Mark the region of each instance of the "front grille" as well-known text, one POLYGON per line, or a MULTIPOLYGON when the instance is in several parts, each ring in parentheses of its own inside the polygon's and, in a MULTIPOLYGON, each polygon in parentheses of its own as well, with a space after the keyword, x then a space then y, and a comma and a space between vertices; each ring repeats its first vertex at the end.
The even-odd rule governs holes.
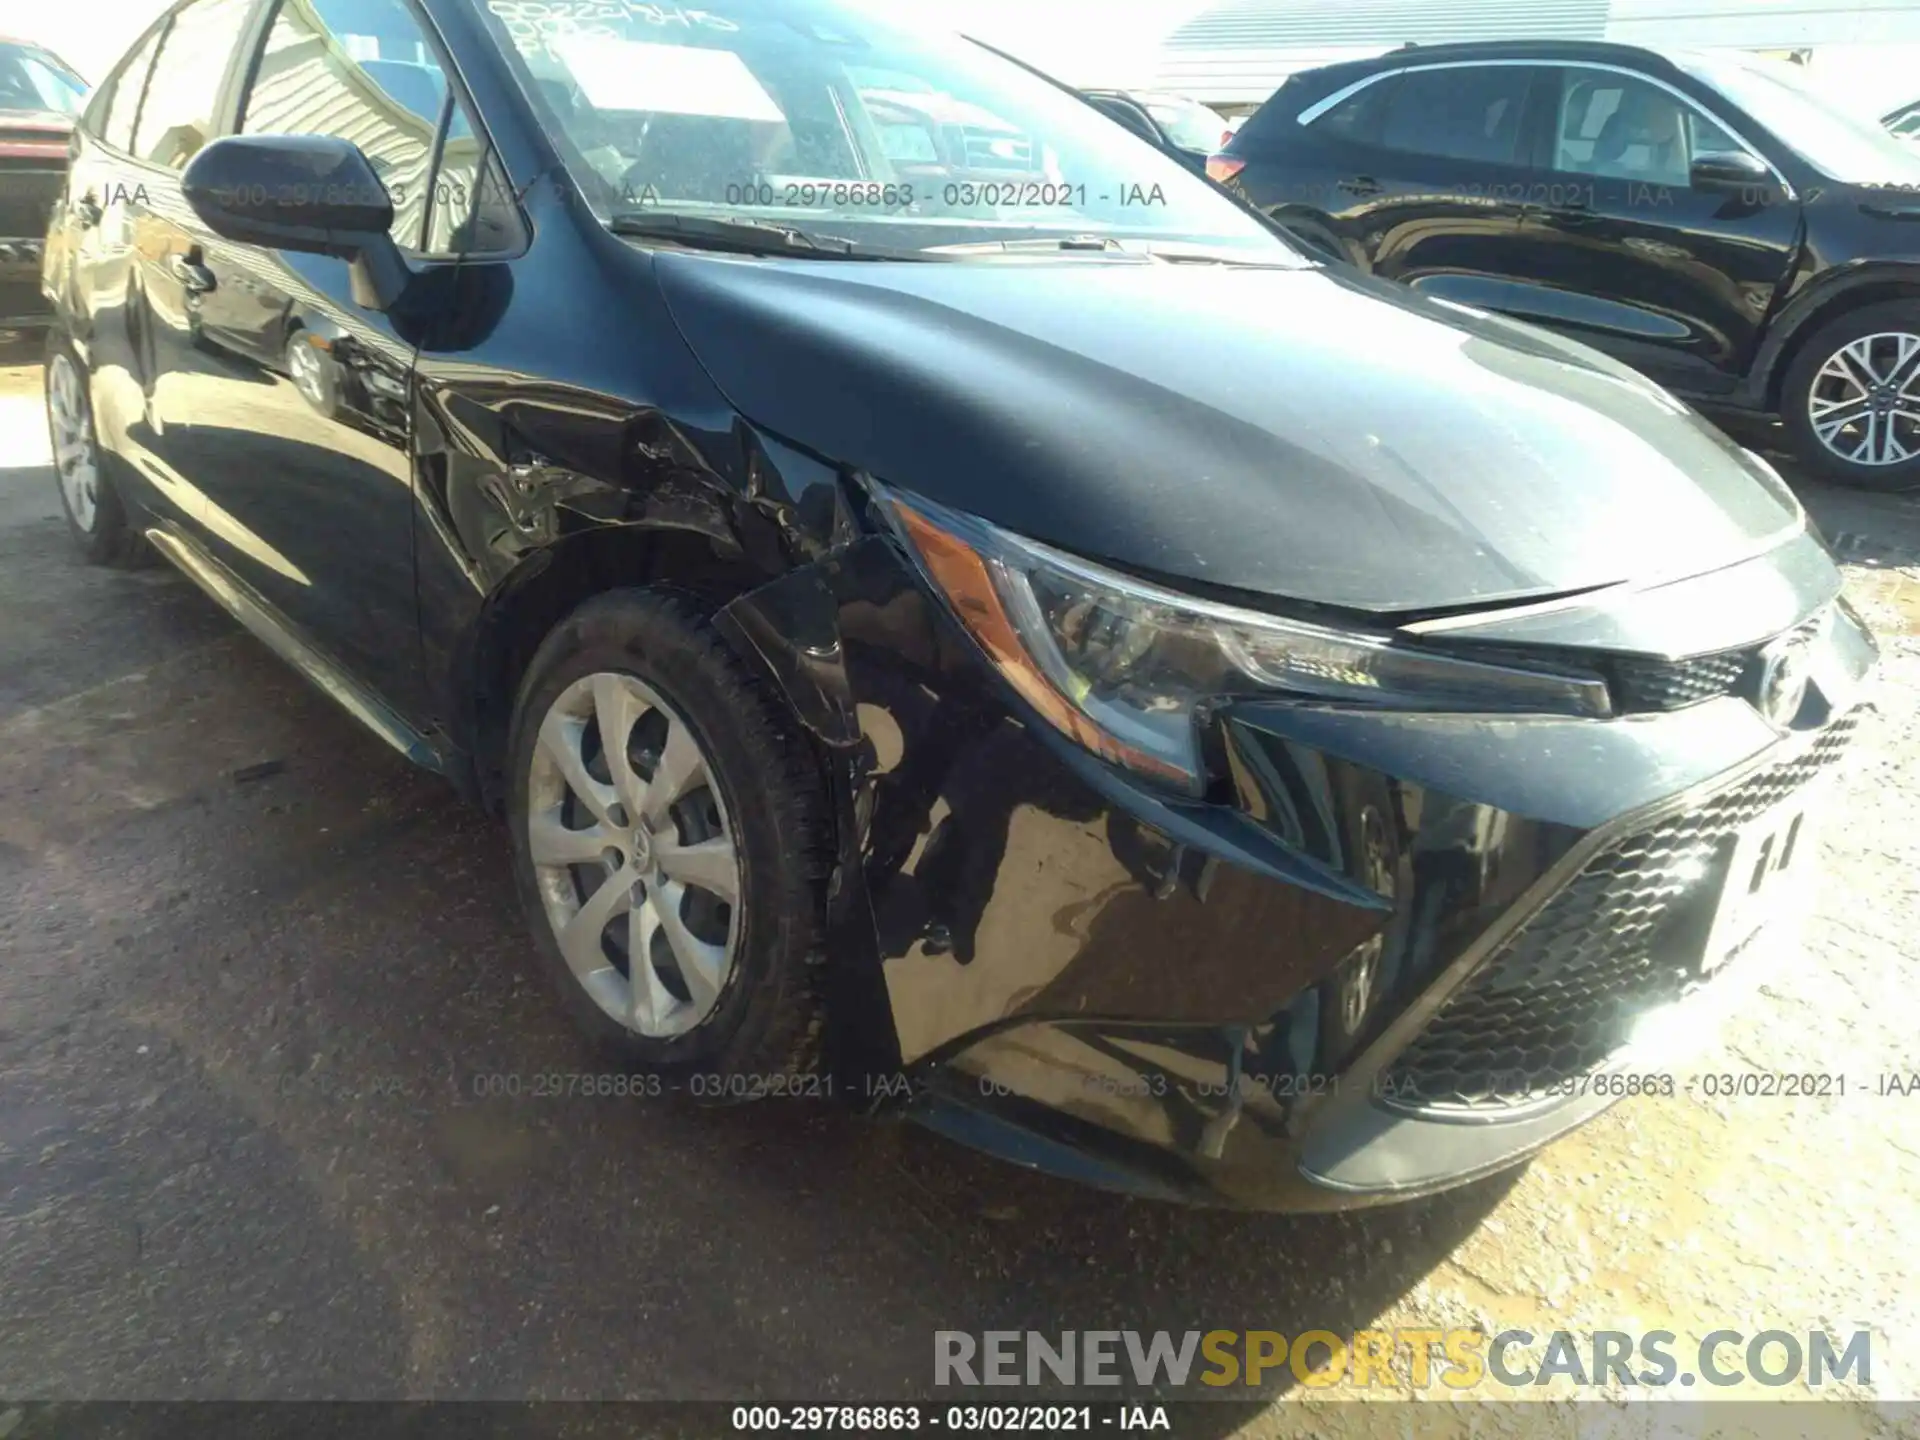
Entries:
MULTIPOLYGON (((1632 656, 1614 657, 1604 663, 1617 709, 1624 713, 1674 710, 1723 695, 1736 694, 1751 700, 1756 693, 1764 645, 1759 645, 1677 660, 1632 656)), ((1824 609, 1789 632, 1815 641, 1830 618, 1824 609)))
POLYGON ((1635 1019, 1653 1007, 1680 999, 1698 983, 1698 963, 1713 915, 1715 862, 1740 828, 1795 792, 1839 758, 1857 722, 1846 715, 1795 757, 1765 769, 1647 831, 1616 842, 1596 856, 1454 995, 1382 1078, 1383 1104, 1417 1112, 1499 1111, 1539 1104, 1561 1083, 1596 1071, 1625 1044, 1635 1019))
POLYGON ((1743 650, 1674 661, 1630 657, 1612 661, 1612 677, 1620 708, 1628 712, 1677 709, 1724 694, 1733 693, 1756 652, 1743 650))

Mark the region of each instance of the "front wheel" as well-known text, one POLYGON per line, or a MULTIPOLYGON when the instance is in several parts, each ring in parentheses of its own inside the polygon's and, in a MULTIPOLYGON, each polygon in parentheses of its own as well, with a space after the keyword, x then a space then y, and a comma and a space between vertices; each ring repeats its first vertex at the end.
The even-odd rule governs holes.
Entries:
POLYGON ((831 849, 820 763, 777 696, 723 641, 701 604, 675 593, 628 590, 600 595, 572 613, 543 642, 521 684, 512 731, 509 813, 518 886, 547 968, 579 1025, 623 1067, 704 1081, 693 1092, 711 1098, 739 1097, 771 1089, 754 1078, 804 1074, 814 1066, 822 1019, 817 985, 831 849))
POLYGON ((1920 302, 1902 300, 1862 307, 1824 326, 1802 347, 1788 371, 1782 394, 1783 416, 1798 456, 1819 476, 1841 484, 1883 491, 1920 489, 1920 302))

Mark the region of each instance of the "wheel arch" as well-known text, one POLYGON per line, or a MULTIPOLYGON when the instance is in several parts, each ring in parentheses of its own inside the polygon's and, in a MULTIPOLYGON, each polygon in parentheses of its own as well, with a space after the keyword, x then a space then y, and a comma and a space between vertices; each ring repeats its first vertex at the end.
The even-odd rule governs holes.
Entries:
POLYGON ((1920 267, 1889 265, 1861 269, 1796 299, 1775 326, 1759 361, 1764 380, 1762 396, 1767 411, 1780 413, 1785 380, 1809 340, 1828 324, 1855 310, 1890 301, 1903 300, 1920 301, 1920 267))
MULTIPOLYGON (((560 620, 594 596, 620 588, 667 586, 695 595, 716 610, 776 577, 702 532, 668 527, 603 525, 568 535, 532 554, 497 583, 477 612, 456 660, 453 681, 460 744, 470 758, 474 796, 490 811, 500 812, 506 797, 505 758, 514 705, 522 676, 544 638, 560 620)), ((735 645, 749 662, 764 669, 764 662, 751 648, 735 645)))

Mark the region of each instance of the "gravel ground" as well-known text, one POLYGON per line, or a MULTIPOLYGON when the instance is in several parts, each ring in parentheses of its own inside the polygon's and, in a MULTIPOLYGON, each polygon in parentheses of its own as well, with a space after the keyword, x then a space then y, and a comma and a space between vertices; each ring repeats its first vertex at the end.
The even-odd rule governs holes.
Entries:
MULTIPOLYGON (((1307 1220, 1183 1211, 1093 1194, 994 1164, 912 1130, 787 1106, 698 1115, 676 1106, 476 1099, 474 1074, 584 1068, 520 944, 501 836, 342 717, 171 572, 95 572, 69 556, 46 461, 35 368, 0 370, 0 1284, 0 1394, 15 1397, 909 1397, 925 1392, 934 1328, 1301 1328, 1672 1329, 1678 1355, 1711 1329, 1873 1330, 1873 1385, 1824 1388, 1821 1435, 1904 1430, 1892 1400, 1920 1398, 1919 1096, 1876 1095, 1881 1076, 1920 1071, 1915 727, 1920 697, 1920 502, 1800 487, 1885 648, 1876 704, 1846 767, 1809 939, 1681 1076, 1681 1095, 1629 1100, 1513 1177, 1417 1206, 1307 1220), (1686 1076, 1729 1071, 1843 1072, 1844 1099, 1710 1099, 1684 1090, 1686 1076)), ((1245 1432, 1410 1433, 1405 1412, 1300 1391, 1245 1432)), ((1647 1410, 1421 1410, 1419 1430, 1591 1427, 1601 1414, 1640 1434, 1647 1410)), ((1711 1398, 1808 1398, 1750 1384, 1711 1398)))

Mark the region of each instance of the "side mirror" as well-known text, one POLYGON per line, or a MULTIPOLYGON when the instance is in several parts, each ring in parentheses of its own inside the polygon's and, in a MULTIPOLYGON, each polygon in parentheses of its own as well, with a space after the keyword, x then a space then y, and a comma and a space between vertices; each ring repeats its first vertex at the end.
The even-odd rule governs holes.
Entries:
POLYGON ((242 244, 336 256, 351 262, 352 299, 365 308, 385 311, 395 306, 413 277, 390 233, 393 201, 365 155, 351 141, 323 135, 252 135, 222 138, 201 148, 182 173, 182 193, 198 217, 216 234, 242 244))
POLYGON ((1773 172, 1761 159, 1746 151, 1730 152, 1704 152, 1693 156, 1689 174, 1689 186, 1698 189, 1746 189, 1773 184, 1773 172))

